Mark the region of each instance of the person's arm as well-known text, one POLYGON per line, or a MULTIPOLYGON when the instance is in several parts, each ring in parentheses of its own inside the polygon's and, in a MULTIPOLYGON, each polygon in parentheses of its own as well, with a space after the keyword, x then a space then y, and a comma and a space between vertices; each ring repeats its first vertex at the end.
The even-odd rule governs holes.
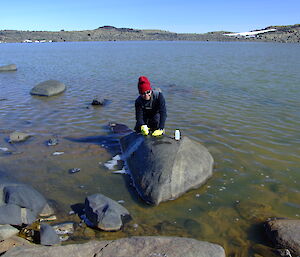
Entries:
POLYGON ((165 100, 163 95, 161 92, 159 95, 159 112, 160 116, 159 129, 162 129, 163 130, 165 126, 165 122, 167 117, 167 113, 165 100))
POLYGON ((140 102, 139 103, 138 98, 135 102, 135 103, 136 119, 137 123, 136 127, 140 129, 141 126, 144 125, 143 114, 142 106, 140 102))

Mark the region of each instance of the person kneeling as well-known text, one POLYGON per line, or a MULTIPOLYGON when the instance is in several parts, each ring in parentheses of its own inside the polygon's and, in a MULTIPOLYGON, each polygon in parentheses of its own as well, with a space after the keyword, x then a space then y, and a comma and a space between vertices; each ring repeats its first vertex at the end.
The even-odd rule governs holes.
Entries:
POLYGON ((155 90, 152 90, 150 82, 148 78, 144 76, 140 76, 138 82, 138 89, 140 96, 135 100, 136 122, 135 131, 142 134, 145 136, 152 132, 152 136, 159 136, 163 135, 165 123, 167 116, 166 106, 164 97, 162 93, 155 90))

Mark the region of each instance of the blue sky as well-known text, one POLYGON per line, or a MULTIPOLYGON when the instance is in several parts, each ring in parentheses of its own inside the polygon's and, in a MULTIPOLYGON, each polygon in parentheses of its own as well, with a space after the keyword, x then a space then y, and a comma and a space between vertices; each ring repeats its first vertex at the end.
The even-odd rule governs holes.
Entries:
POLYGON ((243 0, 204 0, 184 0, 112 0, 52 0, 48 1, 34 0, 2 0, 0 7, 1 12, 0 19, 0 30, 8 29, 23 30, 39 30, 58 31, 62 29, 67 30, 80 30, 95 29, 104 25, 109 25, 117 27, 122 27, 142 29, 160 29, 180 33, 202 33, 212 31, 224 30, 235 32, 240 32, 263 28, 272 25, 290 25, 300 23, 300 0, 266 0, 243 0))

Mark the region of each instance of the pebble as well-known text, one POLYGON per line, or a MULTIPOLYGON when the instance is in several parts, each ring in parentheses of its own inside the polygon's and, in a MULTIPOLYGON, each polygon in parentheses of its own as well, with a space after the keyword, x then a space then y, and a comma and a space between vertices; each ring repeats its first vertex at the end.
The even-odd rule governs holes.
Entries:
POLYGON ((62 241, 63 242, 68 240, 69 238, 69 236, 67 235, 63 235, 59 237, 60 241, 62 241))
POLYGON ((40 218, 39 220, 40 222, 47 221, 53 221, 57 219, 58 218, 54 215, 52 215, 52 216, 44 218, 40 218))
POLYGON ((52 226, 56 233, 56 234, 61 235, 70 234, 74 233, 74 224, 71 222, 67 222, 63 223, 52 226))
POLYGON ((124 169, 115 171, 111 172, 114 174, 128 174, 128 172, 124 169))
POLYGON ((71 174, 73 174, 81 171, 81 169, 79 168, 71 168, 73 169, 69 169, 68 172, 71 174))
POLYGON ((56 138, 52 138, 48 140, 47 145, 49 146, 53 146, 58 144, 58 140, 56 138))
POLYGON ((122 204, 126 202, 123 200, 120 200, 116 201, 120 204, 122 204))
POLYGON ((63 152, 55 152, 51 154, 55 156, 57 155, 61 155, 65 153, 63 152))

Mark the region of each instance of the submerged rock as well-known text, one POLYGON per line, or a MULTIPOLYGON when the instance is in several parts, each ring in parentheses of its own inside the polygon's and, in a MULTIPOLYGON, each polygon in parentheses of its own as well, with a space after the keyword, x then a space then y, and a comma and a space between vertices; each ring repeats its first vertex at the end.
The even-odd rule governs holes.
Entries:
POLYGON ((85 201, 85 208, 86 218, 91 222, 93 226, 106 231, 114 231, 118 230, 122 227, 123 223, 123 218, 130 216, 129 212, 125 208, 115 201, 101 194, 93 194, 95 195, 88 196, 85 201))
POLYGON ((133 237, 129 238, 125 238, 111 241, 93 241, 83 244, 73 244, 69 245, 48 247, 42 246, 29 248, 27 247, 19 247, 11 249, 2 256, 5 257, 20 256, 25 257, 46 256, 50 257, 65 256, 86 256, 109 257, 117 257, 115 256, 130 257, 134 256, 137 257, 153 256, 178 257, 225 257, 225 251, 221 246, 212 243, 200 241, 193 239, 177 237, 133 237))
POLYGON ((121 138, 120 141, 123 154, 122 157, 127 163, 128 167, 131 172, 132 179, 137 190, 140 195, 146 202, 157 205, 161 202, 174 199, 191 189, 197 188, 206 182, 208 178, 212 176, 213 162, 213 158, 204 146, 199 143, 192 140, 187 137, 183 137, 179 142, 169 137, 165 136, 159 138, 151 137, 145 137, 136 133, 132 133, 121 138))
POLYGON ((26 133, 18 132, 14 132, 10 134, 9 138, 9 142, 12 143, 21 142, 27 140, 30 136, 31 138, 31 135, 26 133))
POLYGON ((300 220, 280 219, 277 219, 273 220, 267 221, 265 225, 267 234, 272 241, 278 248, 282 248, 290 250, 295 256, 300 256, 300 220))
POLYGON ((59 94, 65 91, 66 90, 66 86, 62 83, 56 80, 47 80, 47 81, 40 83, 33 88, 32 89, 30 92, 30 94, 34 95, 43 96, 47 96, 47 97, 59 94))
POLYGON ((0 72, 3 71, 16 71, 17 69, 16 65, 15 64, 12 64, 8 65, 0 66, 0 72))

